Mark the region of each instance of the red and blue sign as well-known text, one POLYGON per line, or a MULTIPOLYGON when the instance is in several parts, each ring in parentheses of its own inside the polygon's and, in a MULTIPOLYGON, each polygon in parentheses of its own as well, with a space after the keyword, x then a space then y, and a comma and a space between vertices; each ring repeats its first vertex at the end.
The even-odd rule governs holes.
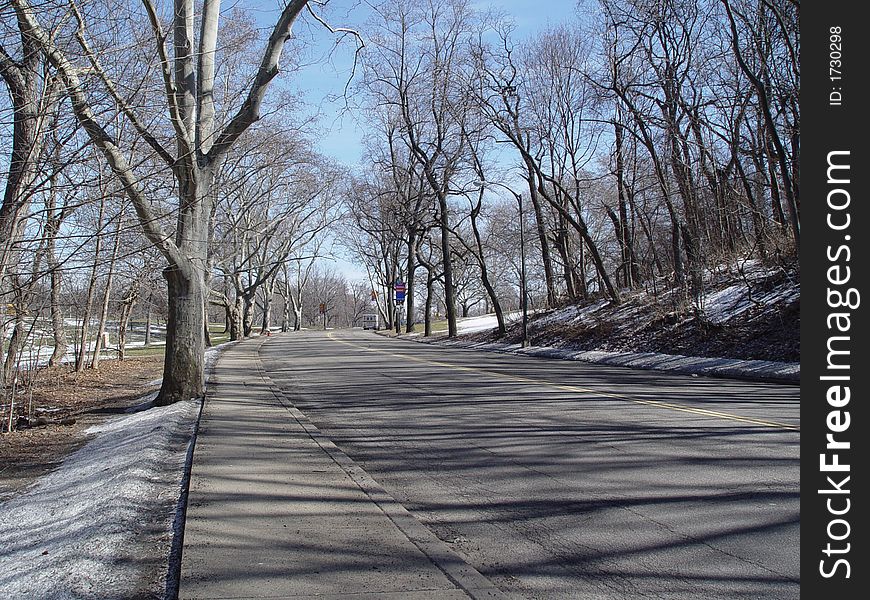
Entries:
POLYGON ((396 302, 400 304, 404 303, 406 297, 406 293, 407 289, 406 284, 400 280, 397 280, 394 285, 395 297, 396 302))

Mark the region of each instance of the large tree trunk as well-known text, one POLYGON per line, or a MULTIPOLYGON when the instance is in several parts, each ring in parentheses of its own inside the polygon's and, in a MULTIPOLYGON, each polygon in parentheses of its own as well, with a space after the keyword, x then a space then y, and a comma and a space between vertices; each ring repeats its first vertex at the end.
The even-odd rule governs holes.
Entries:
POLYGON ((282 312, 281 329, 282 333, 290 332, 290 315, 291 311, 290 304, 288 300, 287 296, 283 296, 284 300, 282 308, 282 312))
MULTIPOLYGON (((12 107, 12 142, 5 177, 5 187, 0 210, 0 302, 6 303, 4 293, 9 291, 7 277, 9 268, 17 262, 16 241, 22 237, 24 220, 32 197, 31 185, 37 174, 37 161, 41 152, 43 137, 39 127, 47 121, 39 119, 41 92, 39 85, 42 68, 42 53, 25 22, 18 21, 22 54, 20 62, 13 61, 4 51, 0 56, 0 73, 7 87, 12 107)), ((3 355, 6 327, 5 320, 0 326, 0 386, 2 392, 17 360, 17 353, 23 345, 23 324, 19 325, 20 318, 16 317, 7 357, 3 355)), ((51 94, 51 90, 42 90, 47 95, 51 94)))
POLYGON ((162 386, 157 401, 157 405, 167 405, 178 401, 202 397, 204 389, 204 310, 206 295, 205 283, 202 273, 188 264, 169 266, 162 271, 168 285, 168 310, 167 333, 163 380, 162 386))
POLYGON ((246 338, 251 336, 253 331, 254 307, 254 292, 248 292, 243 295, 242 324, 242 328, 243 336, 246 338))
POLYGON ((0 73, 7 87, 12 106, 12 140, 2 202, 0 206, 0 286, 5 279, 7 267, 12 264, 15 242, 21 235, 21 218, 26 212, 31 200, 29 189, 37 173, 37 163, 42 143, 40 125, 45 122, 39 118, 40 98, 39 84, 41 72, 42 55, 37 42, 30 33, 26 23, 19 20, 18 25, 22 54, 20 62, 14 61, 4 53, 0 54, 0 73))
POLYGON ((407 246, 408 250, 407 267, 406 319, 406 324, 405 329, 406 333, 410 333, 414 331, 414 298, 415 296, 414 289, 417 265, 416 260, 416 247, 417 241, 415 235, 411 235, 407 246))
POLYGON ((293 331, 297 332, 301 330, 303 314, 301 293, 298 299, 293 290, 289 290, 289 295, 291 302, 291 308, 294 316, 293 331))
POLYGON ((276 277, 274 276, 264 284, 264 306, 261 333, 266 335, 270 331, 272 319, 272 307, 276 282, 276 277))
POLYGON ((243 301, 241 295, 237 295, 233 303, 228 305, 229 333, 229 337, 231 341, 236 341, 242 339, 243 335, 243 301))

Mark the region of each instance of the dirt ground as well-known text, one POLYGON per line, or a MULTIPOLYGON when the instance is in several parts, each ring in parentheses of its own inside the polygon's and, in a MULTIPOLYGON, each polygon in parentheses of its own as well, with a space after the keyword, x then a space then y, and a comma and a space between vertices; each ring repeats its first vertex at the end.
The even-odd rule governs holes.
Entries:
MULTIPOLYGON (((69 454, 85 443, 88 439, 84 432, 88 427, 150 400, 148 396, 158 390, 163 364, 163 356, 153 356, 129 358, 123 362, 103 359, 98 370, 89 369, 76 375, 67 366, 40 370, 32 386, 32 400, 33 414, 44 416, 53 421, 69 418, 76 419, 73 425, 52 424, 0 434, 0 500, 7 498, 16 491, 28 485, 41 475, 52 470, 69 454)), ((30 390, 19 401, 25 410, 30 407, 31 397, 30 390)))

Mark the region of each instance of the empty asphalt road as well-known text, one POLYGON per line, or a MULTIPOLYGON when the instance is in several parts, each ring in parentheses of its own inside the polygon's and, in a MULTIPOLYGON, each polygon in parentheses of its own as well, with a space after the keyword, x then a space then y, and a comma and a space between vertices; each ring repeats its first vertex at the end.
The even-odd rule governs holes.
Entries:
POLYGON ((264 371, 312 422, 423 523, 498 587, 517 598, 706 598, 799 598, 799 387, 673 375, 571 362, 446 348, 386 338, 360 331, 302 332, 274 337, 260 347, 264 371))

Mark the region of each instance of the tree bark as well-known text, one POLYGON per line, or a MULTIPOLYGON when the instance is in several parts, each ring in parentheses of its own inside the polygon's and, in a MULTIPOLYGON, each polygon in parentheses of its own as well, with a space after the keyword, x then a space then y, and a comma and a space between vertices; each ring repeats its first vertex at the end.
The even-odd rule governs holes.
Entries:
POLYGON ((118 358, 120 362, 126 359, 126 346, 128 325, 132 325, 130 321, 134 306, 139 296, 140 280, 134 280, 124 297, 121 303, 121 309, 119 318, 118 333, 118 358))
POLYGON ((264 285, 264 299, 263 316, 261 330, 261 334, 266 334, 270 331, 272 319, 272 308, 274 293, 276 282, 276 277, 272 276, 264 285))
POLYGON ((619 213, 619 219, 614 223, 617 230, 617 236, 621 251, 621 267, 623 271, 623 284, 629 288, 633 288, 638 280, 634 249, 634 243, 629 223, 626 193, 623 147, 624 139, 622 126, 617 119, 614 123, 617 190, 619 213))
POLYGON ((166 405, 179 401, 202 397, 204 386, 204 311, 206 292, 203 276, 188 265, 177 265, 164 268, 163 274, 169 288, 168 303, 167 335, 163 382, 157 401, 157 405, 166 405))
POLYGON ((407 334, 413 332, 415 327, 414 320, 415 303, 414 296, 414 289, 416 278, 416 271, 417 267, 416 256, 417 236, 412 234, 409 238, 407 245, 407 273, 406 304, 406 319, 405 330, 407 334))
POLYGON ((433 269, 428 269, 427 282, 427 292, 424 311, 424 337, 430 337, 432 333, 432 318, 431 314, 434 292, 434 282, 435 278, 433 273, 433 269))
POLYGON ((64 358, 68 347, 61 303, 61 298, 63 275, 56 255, 56 241, 65 209, 57 210, 56 201, 56 175, 51 179, 46 208, 47 214, 44 234, 46 238, 46 263, 50 272, 50 311, 52 327, 53 345, 53 351, 48 363, 50 367, 58 366, 64 358))
POLYGON ((535 216, 539 241, 541 249, 547 295, 547 307, 554 308, 557 303, 557 298, 550 246, 540 199, 535 181, 534 166, 530 157, 524 154, 523 159, 526 166, 527 174, 526 180, 528 185, 530 197, 535 216))

